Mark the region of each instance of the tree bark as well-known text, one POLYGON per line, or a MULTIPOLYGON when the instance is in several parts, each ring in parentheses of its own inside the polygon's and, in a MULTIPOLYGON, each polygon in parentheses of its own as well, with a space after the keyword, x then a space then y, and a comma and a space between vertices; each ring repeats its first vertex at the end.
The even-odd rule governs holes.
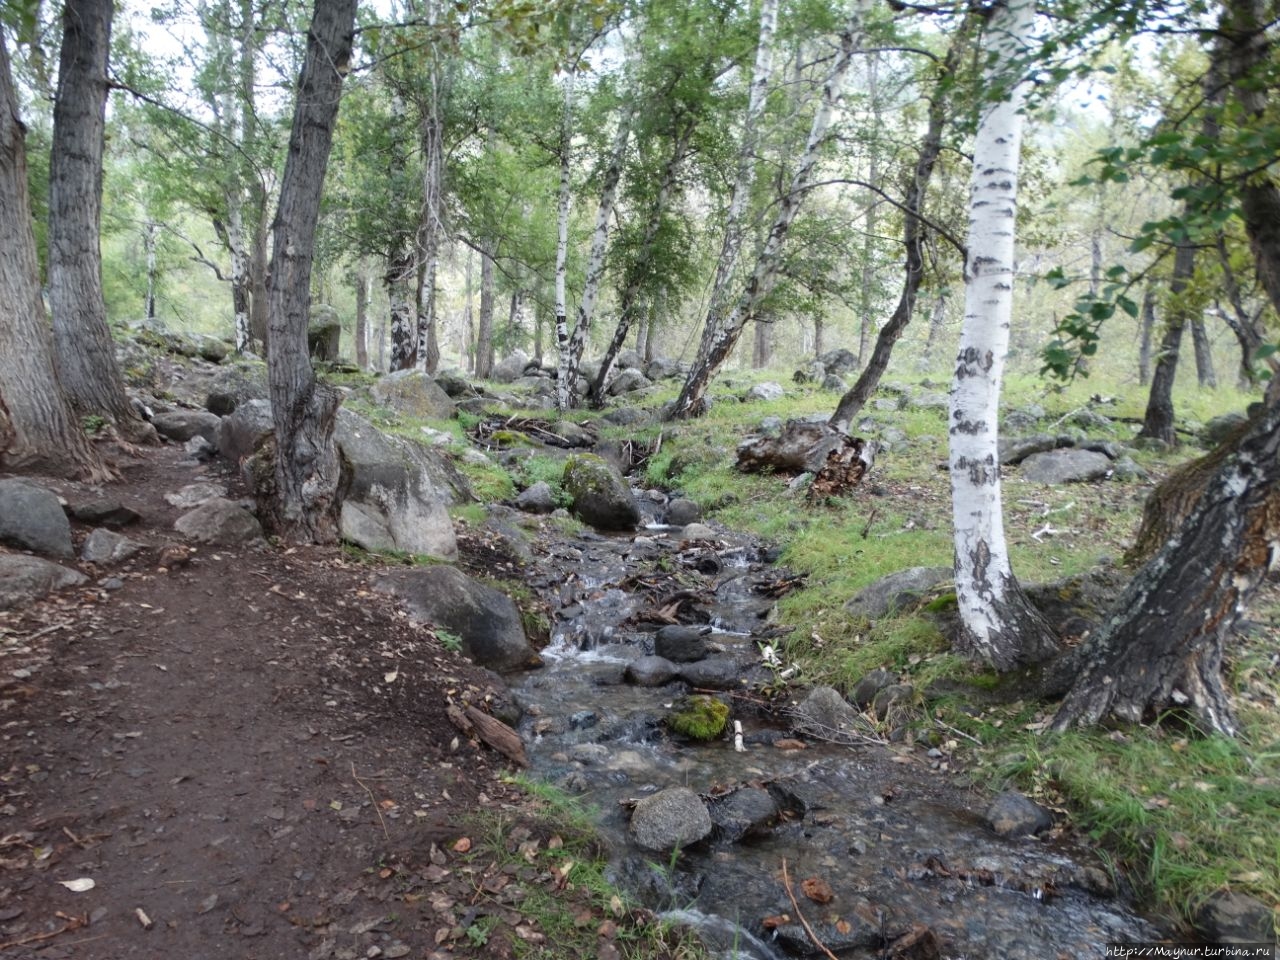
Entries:
POLYGON ((369 370, 368 339, 368 310, 370 294, 370 278, 364 266, 358 265, 354 274, 355 298, 355 343, 357 367, 363 372, 369 370))
POLYGON ((51 154, 48 249, 48 280, 56 365, 61 386, 79 413, 101 415, 112 421, 123 438, 135 442, 157 442, 155 430, 138 416, 127 398, 107 323, 101 273, 101 204, 108 64, 113 0, 66 0, 63 13, 63 32, 51 154))
POLYGON ((1178 445, 1172 394, 1180 352, 1181 340, 1188 318, 1188 310, 1183 296, 1194 273, 1195 248, 1188 243, 1176 248, 1170 288, 1171 301, 1166 312, 1166 326, 1161 341, 1143 424, 1138 437, 1158 440, 1173 446, 1178 445))
POLYGON ((416 361, 418 342, 416 316, 413 304, 415 296, 410 286, 415 277, 415 267, 411 252, 406 247, 395 252, 388 262, 384 280, 389 302, 391 355, 389 368, 391 372, 413 368, 416 361))
POLYGON ((156 316, 157 282, 157 235, 159 227, 157 223, 148 221, 144 226, 144 245, 147 268, 147 283, 144 301, 144 317, 148 320, 154 320, 156 316))
POLYGON ((1151 376, 1152 339, 1155 323, 1155 295, 1154 290, 1149 284, 1144 292, 1141 308, 1140 317, 1141 328, 1138 363, 1139 367, 1139 384, 1145 386, 1149 384, 1151 376))
POLYGON ((481 278, 475 353, 475 375, 480 379, 487 379, 491 376, 494 364, 494 344, 493 340, 495 299, 495 268, 492 242, 486 240, 481 243, 481 278))
POLYGON ((1191 322, 1198 383, 1201 388, 1216 389, 1217 385, 1216 376, 1213 366, 1211 347, 1203 318, 1203 313, 1196 315, 1191 322))
POLYGON ((1012 314, 1016 207, 1025 82, 1013 74, 1029 45, 1034 16, 1034 0, 1011 0, 995 5, 984 44, 989 63, 984 72, 984 88, 1004 88, 1009 92, 984 108, 975 138, 969 212, 964 318, 951 395, 949 439, 957 597, 961 621, 960 646, 1001 670, 1047 658, 1057 649, 1048 624, 1030 603, 1012 572, 1003 526, 998 431, 999 400, 1012 314))
POLYGON ((568 376, 570 365, 570 333, 568 325, 568 313, 566 284, 571 200, 571 160, 574 86, 576 77, 576 64, 570 64, 564 79, 564 97, 559 146, 559 186, 557 202, 557 236, 555 270, 555 334, 558 358, 557 365, 556 406, 561 413, 572 407, 573 385, 568 376))
POLYGON ((114 477, 93 448, 60 388, 54 366, 52 339, 48 328, 39 282, 39 270, 32 221, 25 146, 25 128, 20 119, 4 34, 0 30, 0 471, 33 470, 98 482, 114 477))
POLYGON ((307 339, 315 230, 343 82, 351 56, 357 0, 316 0, 298 89, 279 205, 273 228, 273 251, 269 288, 270 306, 268 376, 275 431, 274 487, 259 499, 266 524, 273 532, 289 540, 325 543, 336 541, 338 529, 340 465, 332 435, 341 396, 336 390, 317 382, 308 356, 307 339))

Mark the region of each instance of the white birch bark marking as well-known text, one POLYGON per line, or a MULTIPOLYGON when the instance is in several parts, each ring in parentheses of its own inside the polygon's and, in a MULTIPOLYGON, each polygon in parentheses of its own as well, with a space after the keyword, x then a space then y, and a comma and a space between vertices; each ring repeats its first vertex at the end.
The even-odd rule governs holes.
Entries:
POLYGON ((560 175, 557 218, 557 235, 555 289, 555 327, 558 352, 558 369, 562 374, 557 378, 556 391, 557 408, 562 412, 568 410, 571 404, 572 385, 565 374, 570 366, 570 349, 567 310, 566 275, 567 271, 568 231, 571 201, 570 188, 573 100, 576 70, 574 65, 569 65, 564 82, 564 102, 560 143, 560 175))

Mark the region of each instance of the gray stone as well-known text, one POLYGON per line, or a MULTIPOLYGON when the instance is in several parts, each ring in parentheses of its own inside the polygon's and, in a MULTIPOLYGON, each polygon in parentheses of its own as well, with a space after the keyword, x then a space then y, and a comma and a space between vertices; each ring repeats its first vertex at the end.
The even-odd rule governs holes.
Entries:
POLYGON ((894 675, 884 668, 877 668, 862 677, 854 687, 850 695, 850 700, 860 709, 864 710, 870 707, 876 695, 882 690, 893 684, 896 679, 894 675))
POLYGON ((1214 892, 1198 909, 1195 916, 1196 928, 1206 940, 1213 943, 1234 944, 1256 943, 1275 944, 1277 916, 1274 911, 1258 899, 1240 892, 1223 890, 1214 892))
POLYGON ((98 499, 72 509, 72 515, 79 521, 90 525, 118 528, 135 524, 141 520, 140 514, 116 500, 98 499))
POLYGON ((88 578, 79 572, 39 558, 16 554, 0 554, 0 611, 21 606, 57 590, 86 583, 88 578))
POLYGON ((307 335, 309 355, 314 359, 323 362, 336 362, 340 354, 341 322, 337 309, 328 304, 311 304, 307 335))
POLYGON ((500 383, 513 383, 520 378, 529 362, 529 356, 522 350, 516 350, 513 354, 505 358, 496 364, 491 372, 491 379, 500 383))
POLYGON ((613 752, 606 745, 597 743, 582 743, 573 745, 569 752, 570 759, 588 766, 605 764, 610 758, 613 752))
POLYGON ((217 451, 215 446, 202 436, 197 435, 193 437, 184 444, 184 452, 189 459, 199 462, 207 462, 216 458, 217 451))
POLYGON ((1085 408, 1072 413, 1067 422, 1084 430, 1097 432, 1112 430, 1113 422, 1107 417, 1085 408))
POLYGON ((845 603, 845 610, 853 615, 877 619, 897 610, 919 602, 924 593, 938 584, 951 579, 955 573, 951 567, 913 567, 887 576, 866 587, 845 603))
POLYGON ((523 511, 536 514, 551 514, 557 507, 552 489, 546 481, 539 481, 522 491, 517 497, 515 502, 517 507, 523 511))
POLYGON ((198 353, 201 358, 215 364, 220 363, 230 355, 232 348, 225 342, 217 338, 208 336, 200 336, 197 341, 198 353))
POLYGON ((340 511, 339 528, 341 539, 370 552, 391 552, 397 549, 396 541, 392 534, 384 514, 376 508, 350 500, 344 500, 340 511))
POLYGON ((237 403, 232 412, 222 417, 218 430, 216 444, 222 456, 235 463, 240 463, 252 456, 260 443, 275 431, 269 400, 258 398, 250 398, 237 403))
POLYGON ((177 520, 174 525, 176 530, 188 538, 207 543, 222 545, 240 544, 263 538, 263 532, 256 517, 239 505, 223 498, 217 497, 209 500, 177 520))
POLYGON ((747 393, 747 399, 753 401, 774 401, 782 399, 785 394, 784 388, 776 382, 767 381, 751 387, 747 393))
POLYGON ((1111 461, 1105 454, 1076 448, 1067 448, 1032 455, 1022 462, 1022 475, 1025 480, 1052 485, 1073 482, 1086 482, 1105 478, 1111 470, 1111 461))
POLYGON ((1007 791, 997 796, 985 813, 985 818, 993 831, 998 835, 1006 838, 1030 836, 1044 832, 1053 826, 1053 816, 1048 810, 1021 794, 1013 791, 1007 791))
POLYGON ((1056 449, 1058 445, 1057 437, 1047 434, 1037 434, 1031 436, 1015 438, 1009 438, 1001 437, 998 442, 998 453, 1001 464, 1006 465, 1018 464, 1031 455, 1056 449))
POLYGON ((239 405, 251 399, 266 400, 269 396, 266 369, 264 363, 243 361, 220 370, 208 390, 205 401, 206 408, 212 413, 224 417, 234 412, 239 405))
POLYGON ((737 468, 745 472, 818 472, 825 464, 829 453, 843 445, 845 437, 822 421, 818 422, 802 419, 793 419, 786 422, 778 436, 774 437, 760 436, 748 437, 740 443, 737 449, 737 468))
POLYGON ((436 383, 448 397, 454 400, 479 396, 479 391, 460 372, 450 370, 436 373, 434 379, 436 383))
POLYGON ((161 436, 177 442, 185 442, 196 436, 200 436, 215 445, 221 418, 215 414, 202 410, 177 410, 169 413, 161 413, 154 415, 151 422, 161 436))
POLYGON ((540 662, 526 636, 518 608, 506 594, 470 578, 452 566, 443 564, 410 570, 392 572, 375 580, 374 589, 403 599, 410 614, 416 620, 442 628, 459 637, 464 653, 479 665, 502 673, 536 666, 540 662))
POLYGON ((821 739, 839 742, 872 732, 871 724, 833 688, 825 685, 814 688, 794 710, 794 727, 802 733, 821 739))
POLYGON ((1046 413, 1043 407, 1035 404, 1009 411, 1003 415, 1001 425, 1003 429, 1011 432, 1020 433, 1034 429, 1039 422, 1045 417, 1046 413))
POLYGON ((651 381, 638 368, 623 368, 610 383, 606 391, 611 396, 615 397, 640 390, 652 385, 651 381))
POLYGON ((684 527, 701 519, 702 513, 700 506, 694 501, 683 498, 674 498, 668 504, 663 516, 663 522, 668 525, 684 527))
POLYGON ((444 420, 455 417, 457 412, 454 402, 442 387, 424 373, 416 370, 402 370, 381 377, 371 386, 370 393, 376 403, 389 407, 402 415, 422 419, 444 420))
POLYGON ((678 667, 670 661, 658 656, 643 656, 626 665, 625 678, 636 686, 645 687, 658 687, 663 686, 672 681, 678 675, 678 667))
POLYGON ((713 802, 709 812, 719 838, 731 842, 737 842, 746 838, 767 834, 778 819, 779 812, 776 802, 766 790, 753 787, 743 787, 713 802))
POLYGON ((915 691, 913 686, 909 684, 890 684, 877 692, 872 699, 871 712, 877 721, 884 721, 896 707, 909 705, 915 700, 915 691))
POLYGON ((597 438, 589 431, 573 421, 561 420, 550 425, 549 432, 563 441, 565 446, 574 447, 588 447, 593 445, 597 438))
POLYGON ((654 637, 655 654, 659 657, 675 663, 691 663, 705 658, 708 652, 706 635, 710 633, 710 628, 701 626, 669 625, 661 628, 654 637))
POLYGON ((646 423, 651 420, 651 415, 646 411, 640 408, 632 406, 624 406, 612 409, 603 415, 603 419, 612 424, 622 426, 633 426, 637 424, 646 423))
POLYGON ((20 479, 0 480, 0 543, 41 554, 69 558, 74 555, 69 522, 57 494, 34 483, 20 479))
POLYGON ((639 352, 634 349, 628 348, 620 351, 615 359, 615 364, 616 368, 621 369, 634 368, 638 369, 644 366, 644 362, 639 352))
POLYGON ((1122 456, 1115 460, 1112 466, 1112 475, 1114 479, 1123 481, 1140 480, 1138 481, 1149 479, 1149 473, 1130 457, 1122 456))
POLYGON ((730 690, 742 687, 742 667, 735 658, 724 656, 716 656, 681 665, 679 675, 684 682, 695 688, 715 690, 730 690))
POLYGON ((1082 441, 1079 445, 1082 449, 1102 453, 1114 462, 1124 455, 1125 448, 1118 442, 1107 440, 1082 441))
POLYGON ((100 528, 92 531, 82 544, 80 557, 83 561, 96 564, 100 566, 122 562, 137 554, 143 549, 143 545, 124 536, 105 529, 100 528))
POLYGON ((690 523, 683 528, 680 534, 680 539, 686 541, 709 541, 717 539, 716 531, 704 524, 700 523, 690 523))
POLYGON ((197 482, 183 487, 175 492, 166 493, 163 498, 170 504, 180 509, 187 510, 195 508, 208 501, 217 498, 225 498, 227 493, 226 488, 219 484, 208 482, 197 482))
POLYGON ((580 519, 592 526, 606 530, 633 530, 640 520, 640 512, 630 489, 619 472, 604 459, 592 454, 579 454, 569 457, 566 463, 563 479, 564 488, 570 497, 573 511, 580 519))
POLYGON ((1248 418, 1244 414, 1237 412, 1231 412, 1211 419, 1205 426, 1201 437, 1208 447, 1216 447, 1229 438, 1235 431, 1246 423, 1248 418))
POLYGON ((826 391, 844 393, 848 388, 846 381, 840 376, 834 373, 827 373, 822 377, 820 386, 822 390, 826 391))
POLYGON ((834 374, 838 376, 843 376, 858 369, 859 365, 858 358, 851 352, 843 347, 821 354, 817 359, 817 363, 821 365, 824 374, 834 374))
POLYGON ((652 852, 665 853, 702 841, 712 832, 713 824, 705 805, 695 792, 685 787, 669 787, 638 801, 632 814, 630 828, 632 839, 641 848, 652 852))
POLYGON ((667 358, 655 358, 644 367, 645 375, 651 380, 671 379, 684 376, 684 366, 677 361, 667 358))

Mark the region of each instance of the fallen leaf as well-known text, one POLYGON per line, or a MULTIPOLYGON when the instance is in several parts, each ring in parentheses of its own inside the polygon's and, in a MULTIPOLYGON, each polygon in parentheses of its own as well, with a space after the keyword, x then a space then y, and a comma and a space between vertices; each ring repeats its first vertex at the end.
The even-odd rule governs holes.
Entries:
POLYGON ((761 924, 766 929, 771 930, 785 925, 791 923, 791 917, 787 914, 781 914, 769 916, 762 919, 761 924))
POLYGON ((612 920, 605 919, 599 926, 597 932, 599 936, 608 939, 612 939, 616 937, 618 933, 618 928, 616 923, 612 920))
POLYGON ((805 896, 819 904, 828 904, 834 899, 834 893, 828 882, 820 878, 813 877, 802 880, 801 889, 805 896))
POLYGON ((458 853, 466 853, 470 851, 472 844, 471 840, 467 837, 462 837, 453 844, 452 849, 458 853))
POLYGON ((837 932, 843 935, 847 935, 851 933, 852 929, 852 924, 848 921, 842 918, 837 921, 835 925, 837 932))
POLYGON ((621 917, 623 914, 625 909, 621 898, 615 894, 611 897, 610 904, 610 910, 614 915, 616 917, 621 917))
POLYGON ((391 684, 398 678, 398 670, 393 670, 384 674, 384 683, 391 684))
POLYGON ((90 878, 79 878, 71 881, 57 881, 69 890, 77 893, 86 892, 95 888, 96 884, 94 880, 90 878))

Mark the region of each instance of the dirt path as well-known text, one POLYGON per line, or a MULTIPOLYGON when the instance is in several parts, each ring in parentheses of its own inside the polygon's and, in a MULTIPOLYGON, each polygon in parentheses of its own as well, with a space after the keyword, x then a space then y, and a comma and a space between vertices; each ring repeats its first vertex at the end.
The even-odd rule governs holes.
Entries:
POLYGON ((444 713, 449 697, 483 699, 488 676, 444 650, 430 633, 411 625, 381 598, 362 596, 369 573, 333 550, 199 548, 188 564, 167 569, 157 564, 177 513, 162 496, 208 476, 167 448, 128 466, 126 483, 101 491, 54 483, 72 505, 104 494, 135 508, 145 519, 125 532, 150 548, 127 567, 98 573, 91 585, 0 618, 0 958, 307 958, 503 956, 503 939, 455 954, 459 908, 483 864, 455 870, 451 848, 476 808, 505 808, 519 817, 521 799, 500 781, 494 755, 458 737, 444 713), (77 893, 62 884, 92 879, 93 889, 77 893), (111 575, 120 579, 118 590, 100 586, 111 575))

